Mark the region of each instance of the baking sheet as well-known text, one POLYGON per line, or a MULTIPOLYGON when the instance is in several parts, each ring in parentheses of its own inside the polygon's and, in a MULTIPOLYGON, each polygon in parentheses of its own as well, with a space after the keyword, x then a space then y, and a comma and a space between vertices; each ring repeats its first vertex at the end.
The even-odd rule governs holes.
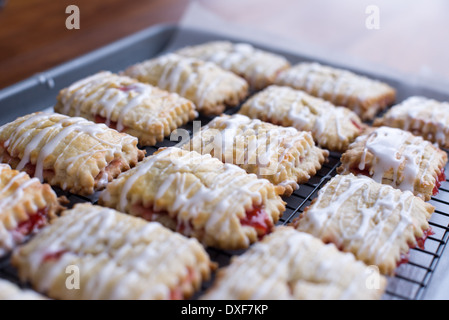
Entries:
MULTIPOLYGON (((432 87, 419 85, 414 81, 389 74, 388 75, 305 54, 277 48, 248 39, 232 37, 220 33, 210 32, 179 26, 163 25, 150 28, 98 50, 0 91, 0 125, 13 120, 17 117, 32 112, 42 110, 54 105, 58 91, 79 79, 101 70, 120 71, 132 64, 184 46, 202 43, 207 41, 224 39, 239 42, 248 42, 260 48, 283 55, 293 63, 301 61, 316 61, 351 70, 386 82, 398 89, 398 102, 412 95, 421 95, 441 100, 449 100, 449 93, 432 87)), ((448 254, 443 254, 448 235, 449 218, 444 215, 449 213, 449 182, 444 182, 439 196, 432 200, 441 214, 436 214, 432 217, 436 234, 426 242, 426 251, 412 250, 410 264, 399 267, 397 276, 390 279, 388 289, 385 299, 406 298, 449 299, 449 292, 440 284, 449 282, 448 278, 444 277, 444 266, 449 264, 448 254), (439 262, 442 266, 437 268, 439 262)), ((301 212, 316 195, 316 191, 335 174, 335 169, 338 164, 339 154, 332 154, 331 161, 309 182, 287 199, 288 207, 281 223, 286 223, 301 212)), ((226 265, 232 255, 242 252, 227 252, 210 249, 211 258, 219 261, 221 265, 226 265)), ((14 271, 3 259, 0 263, 0 277, 16 278, 14 271)), ((71 202, 89 201, 95 202, 95 197, 87 198, 71 196, 71 202)), ((156 147, 172 145, 176 142, 165 141, 156 147)), ((157 148, 149 148, 149 155, 157 148)), ((203 125, 210 119, 203 118, 203 125)), ((233 108, 228 113, 237 111, 233 108)))

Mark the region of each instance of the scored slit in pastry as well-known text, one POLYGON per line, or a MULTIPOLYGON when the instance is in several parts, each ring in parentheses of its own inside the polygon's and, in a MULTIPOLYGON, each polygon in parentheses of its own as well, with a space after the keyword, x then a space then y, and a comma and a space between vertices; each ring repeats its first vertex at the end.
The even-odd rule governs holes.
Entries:
POLYGON ((438 143, 441 148, 449 149, 449 102, 440 102, 436 100, 418 96, 413 96, 388 110, 381 118, 377 118, 374 122, 374 126, 386 126, 398 128, 412 132, 414 135, 421 136, 425 139, 434 143, 438 143))
POLYGON ((124 74, 140 81, 152 84, 162 89, 177 93, 182 96, 192 101, 196 106, 198 111, 206 115, 219 115, 228 107, 236 107, 248 94, 248 83, 243 79, 231 72, 225 70, 213 63, 203 61, 198 59, 185 57, 175 54, 168 54, 136 64, 126 69, 124 74))
POLYGON ((292 224, 299 231, 306 232, 321 239, 326 243, 333 243, 342 251, 351 252, 360 260, 369 265, 375 265, 379 267, 381 273, 391 275, 399 264, 406 262, 410 249, 418 246, 424 249, 424 243, 427 237, 433 233, 428 221, 435 208, 418 197, 416 197, 409 191, 404 192, 387 185, 380 184, 368 177, 349 175, 338 175, 329 181, 320 191, 318 196, 312 203, 292 224))
POLYGON ((233 258, 230 265, 218 271, 217 278, 214 284, 201 298, 213 300, 353 300, 380 299, 385 289, 387 281, 385 277, 379 275, 376 282, 371 282, 370 279, 377 270, 355 259, 352 254, 340 252, 333 244, 325 244, 320 240, 308 234, 297 231, 290 227, 277 227, 275 231, 260 242, 255 244, 247 251, 240 256, 233 258))
POLYGON ((158 221, 168 227, 185 235, 199 239, 204 245, 226 249, 238 249, 245 248, 271 231, 286 206, 269 180, 258 179, 256 175, 247 173, 236 165, 223 163, 219 160, 210 156, 171 147, 162 149, 144 160, 136 167, 121 175, 100 194, 99 203, 108 207, 153 221, 158 221))
POLYGON ((258 119, 287 127, 291 126, 300 131, 310 131, 314 139, 320 147, 333 151, 341 152, 345 150, 354 139, 363 132, 365 126, 357 115, 348 109, 341 107, 336 107, 330 103, 321 99, 311 96, 305 92, 287 87, 277 86, 273 85, 256 94, 244 103, 239 113, 247 116, 251 118, 258 119))
POLYGON ((7 254, 17 246, 24 242, 30 235, 34 235, 59 213, 62 208, 55 193, 48 184, 41 184, 38 179, 29 177, 26 173, 13 170, 6 164, 0 164, 0 258, 7 254))
POLYGON ((197 115, 194 104, 190 101, 174 93, 170 93, 148 84, 141 83, 126 76, 120 76, 107 71, 103 71, 79 81, 60 91, 54 110, 59 113, 76 117, 80 116, 98 123, 104 123, 108 126, 120 132, 124 132, 137 137, 141 146, 151 146, 162 140, 178 127, 194 119, 197 115))
POLYGON ((285 86, 289 86, 296 89, 303 90, 312 95, 326 100, 331 102, 335 105, 347 107, 352 110, 363 120, 371 120, 375 117, 377 113, 383 110, 394 102, 396 98, 396 90, 387 84, 382 82, 359 75, 346 70, 335 68, 317 63, 300 63, 290 68, 281 72, 277 78, 274 84, 285 86))
POLYGON ((145 156, 145 152, 137 148, 137 138, 124 133, 120 133, 102 124, 97 124, 82 118, 50 113, 34 113, 19 118, 12 122, 0 127, 0 162, 11 164, 12 168, 26 172, 31 176, 67 191, 77 194, 89 195, 101 189, 121 172, 129 169, 145 156))
POLYGON ((84 300, 159 299, 181 299, 189 297, 200 288, 202 281, 209 278, 213 265, 204 249, 196 239, 188 239, 163 227, 162 225, 127 215, 108 208, 104 208, 85 203, 76 205, 73 209, 63 212, 62 216, 25 245, 15 252, 12 259, 13 265, 17 267, 21 280, 30 282, 34 289, 45 294, 54 299, 84 300), (78 267, 79 285, 75 291, 67 287, 68 267, 78 267))
POLYGON ((328 151, 316 147, 310 132, 299 131, 292 127, 284 127, 278 126, 242 115, 236 114, 231 116, 223 115, 214 119, 193 136, 192 140, 182 148, 186 150, 194 151, 204 154, 210 154, 226 163, 236 164, 247 172, 256 174, 260 178, 267 179, 280 189, 279 193, 285 196, 291 195, 293 191, 299 187, 298 183, 306 183, 319 170, 329 154, 328 151))
POLYGON ((185 47, 175 52, 179 55, 195 58, 215 63, 224 69, 228 70, 246 79, 253 90, 260 90, 274 83, 275 79, 280 72, 290 67, 290 63, 282 56, 258 49, 247 43, 234 43, 227 41, 213 41, 198 45, 185 47))
POLYGON ((342 164, 337 170, 341 174, 351 173, 362 174, 372 177, 376 182, 387 184, 404 191, 408 190, 427 201, 431 199, 432 195, 436 195, 442 182, 446 180, 444 169, 448 159, 447 153, 439 149, 429 142, 408 132, 396 128, 380 127, 370 130, 365 135, 358 137, 355 141, 342 156, 341 160, 342 164))

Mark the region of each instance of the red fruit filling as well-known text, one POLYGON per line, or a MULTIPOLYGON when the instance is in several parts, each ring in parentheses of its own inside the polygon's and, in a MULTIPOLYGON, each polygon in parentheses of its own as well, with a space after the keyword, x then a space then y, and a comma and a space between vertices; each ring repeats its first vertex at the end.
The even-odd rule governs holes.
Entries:
MULTIPOLYGON (((97 123, 102 123, 107 124, 108 127, 113 129, 116 130, 117 130, 117 123, 118 122, 109 120, 109 121, 105 118, 99 115, 96 115, 94 121, 97 123)), ((126 131, 127 127, 123 126, 123 129, 120 131, 122 132, 126 131)))
POLYGON ((251 209, 246 211, 246 216, 240 220, 241 226, 248 226, 253 227, 256 231, 259 238, 260 239, 271 231, 273 227, 273 224, 265 210, 260 206, 256 206, 251 209))
POLYGON ((29 215, 29 219, 20 223, 19 224, 16 228, 15 231, 23 235, 27 235, 31 234, 37 230, 41 228, 46 224, 47 220, 46 216, 47 212, 47 208, 46 208, 39 210, 35 213, 29 215))
POLYGON ((442 182, 446 181, 445 169, 443 168, 440 173, 436 179, 435 184, 435 186, 433 190, 433 195, 439 194, 438 193, 440 188, 442 184, 442 182))
POLYGON ((356 121, 352 119, 351 122, 359 131, 362 131, 363 129, 361 125, 356 121))
POLYGON ((64 254, 68 252, 68 250, 58 250, 60 251, 52 252, 45 254, 43 258, 42 257, 42 262, 56 261, 60 259, 64 254))
MULTIPOLYGON (((423 250, 425 249, 425 242, 429 236, 433 235, 435 234, 432 229, 432 228, 428 227, 430 228, 426 230, 424 230, 423 235, 422 237, 416 238, 416 245, 409 245, 411 250, 412 249, 417 247, 423 250)), ((411 254, 407 253, 405 254, 401 254, 400 259, 397 264, 397 266, 408 263, 409 261, 410 255, 411 254)))
POLYGON ((195 276, 195 272, 191 267, 187 267, 187 274, 184 278, 180 279, 178 285, 174 287, 174 288, 170 290, 170 300, 183 300, 184 298, 183 288, 187 286, 191 286, 194 282, 196 277, 195 276))

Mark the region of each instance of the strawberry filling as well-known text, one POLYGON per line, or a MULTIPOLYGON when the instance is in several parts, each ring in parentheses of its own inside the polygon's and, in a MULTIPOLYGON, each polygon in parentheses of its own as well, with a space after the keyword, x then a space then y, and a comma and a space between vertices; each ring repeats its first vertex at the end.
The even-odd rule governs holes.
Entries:
MULTIPOLYGON (((422 237, 416 238, 416 245, 409 245, 410 249, 416 248, 417 247, 423 250, 425 249, 425 242, 429 236, 430 236, 435 234, 432 229, 432 228, 428 227, 430 228, 426 230, 424 230, 423 235, 422 237)), ((405 254, 401 254, 400 259, 397 264, 397 266, 408 263, 409 261, 410 256, 409 252, 405 254)))
POLYGON ((437 195, 442 184, 442 182, 446 181, 445 169, 443 168, 440 173, 437 177, 435 183, 435 185, 433 191, 433 195, 437 195))
POLYGON ((58 260, 66 253, 69 251, 67 250, 58 250, 60 251, 50 252, 48 253, 43 256, 42 261, 43 262, 57 261, 58 260))
POLYGON ((364 130, 363 129, 361 125, 356 121, 352 119, 351 118, 351 122, 360 132, 364 130))
MULTIPOLYGON (((115 121, 109 120, 108 122, 108 119, 99 115, 96 115, 94 121, 97 123, 102 123, 106 124, 109 128, 111 128, 115 130, 117 130, 117 122, 115 121)), ((127 127, 123 126, 121 132, 123 132, 127 130, 127 127)))
POLYGON ((16 228, 15 231, 23 235, 28 235, 33 233, 39 229, 46 225, 47 219, 46 217, 47 213, 47 208, 44 208, 39 210, 33 214, 29 215, 29 219, 20 223, 19 224, 16 228))
POLYGON ((251 209, 246 211, 246 214, 244 218, 240 219, 241 226, 248 226, 253 227, 256 231, 259 238, 260 239, 270 232, 273 228, 273 224, 265 210, 260 206, 255 206, 251 209))
POLYGON ((183 300, 184 298, 184 288, 187 288, 191 286, 194 282, 196 277, 195 275, 195 271, 191 267, 187 267, 187 274, 184 278, 180 279, 178 284, 173 288, 170 291, 170 300, 183 300))

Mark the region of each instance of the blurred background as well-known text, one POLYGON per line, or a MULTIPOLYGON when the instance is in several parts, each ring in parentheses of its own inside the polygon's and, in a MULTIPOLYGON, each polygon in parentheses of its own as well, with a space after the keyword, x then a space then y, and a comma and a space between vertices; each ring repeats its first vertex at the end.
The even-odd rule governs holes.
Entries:
POLYGON ((161 23, 175 24, 232 34, 270 44, 350 63, 364 64, 402 74, 408 77, 438 83, 449 83, 449 1, 444 0, 237 0, 77 0, 0 0, 0 89, 19 81, 150 26, 161 23), (74 4, 80 9, 80 29, 66 29, 66 7, 74 4))

